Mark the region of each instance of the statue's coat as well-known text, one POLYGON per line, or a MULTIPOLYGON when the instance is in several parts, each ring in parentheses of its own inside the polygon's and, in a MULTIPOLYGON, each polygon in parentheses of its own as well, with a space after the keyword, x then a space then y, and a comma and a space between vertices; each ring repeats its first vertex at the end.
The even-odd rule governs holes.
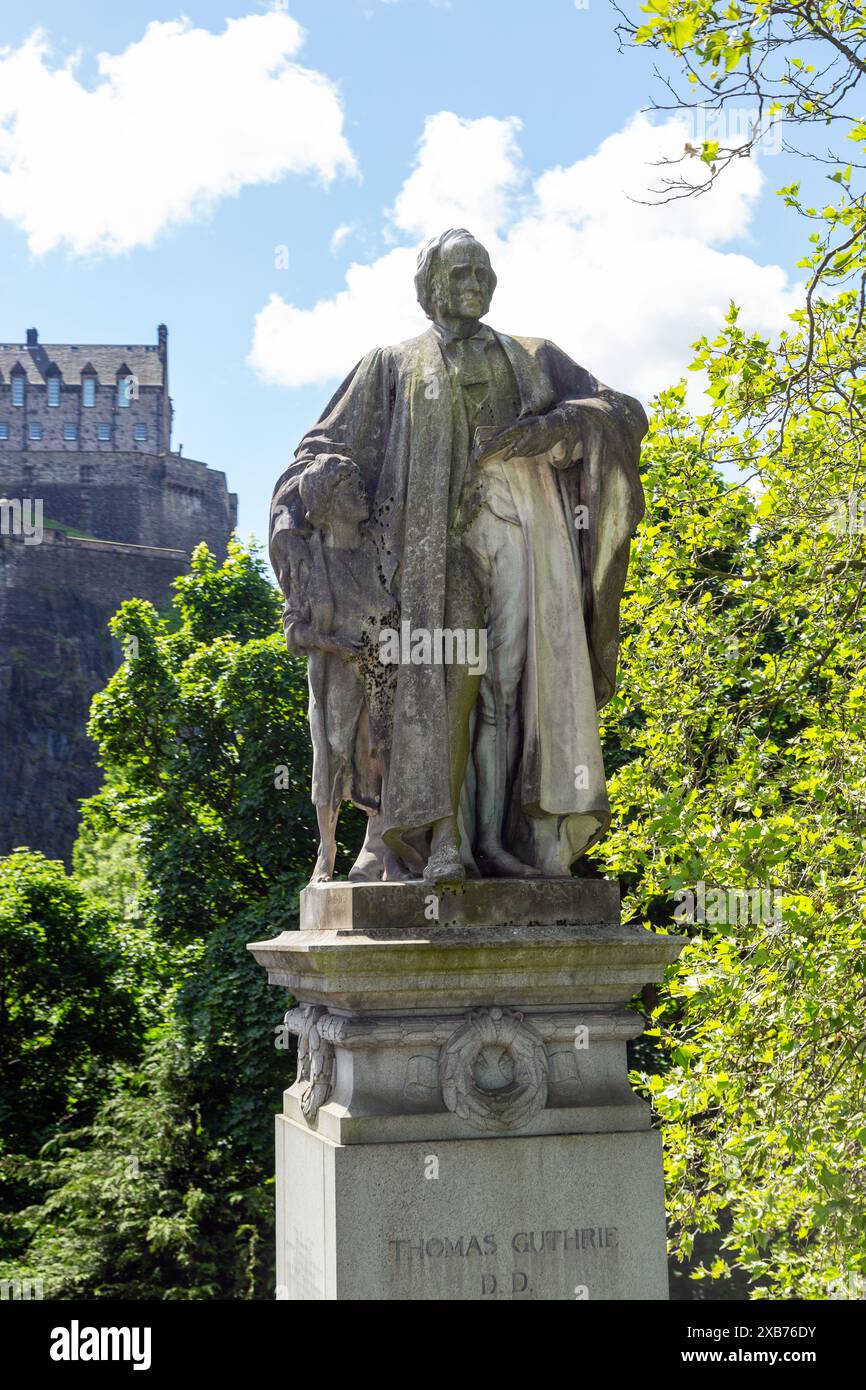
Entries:
MULTIPOLYGON (((550 341, 497 334, 518 382, 522 419, 557 407, 576 416, 584 442, 582 462, 554 471, 544 459, 514 460, 506 466, 531 553, 534 588, 525 690, 521 799, 526 809, 558 816, 585 815, 561 732, 579 724, 569 707, 569 684, 581 675, 572 666, 584 629, 595 703, 600 708, 615 690, 620 606, 632 534, 644 511, 638 467, 639 445, 648 423, 639 402, 604 387, 550 341), (560 541, 553 565, 538 548, 546 531, 539 526, 538 507, 555 509, 558 495, 560 511, 547 517, 560 541), (564 592, 556 593, 557 565, 567 544, 572 573, 564 592), (577 506, 587 507, 588 527, 579 530, 573 525, 577 506), (542 487, 524 476, 527 468, 547 470, 542 487), (569 622, 574 603, 583 607, 583 621, 569 622), (561 633, 550 630, 560 620, 561 633)), ((306 529, 297 480, 317 453, 342 453, 356 461, 373 502, 370 525, 380 533, 383 575, 399 600, 402 621, 425 631, 477 623, 454 532, 470 451, 465 412, 456 398, 433 327, 415 339, 368 353, 341 385, 277 483, 272 504, 271 557, 285 591, 289 591, 306 529)), ((404 833, 451 815, 448 750, 450 743, 443 667, 406 664, 398 669, 385 819, 397 845, 404 833)))

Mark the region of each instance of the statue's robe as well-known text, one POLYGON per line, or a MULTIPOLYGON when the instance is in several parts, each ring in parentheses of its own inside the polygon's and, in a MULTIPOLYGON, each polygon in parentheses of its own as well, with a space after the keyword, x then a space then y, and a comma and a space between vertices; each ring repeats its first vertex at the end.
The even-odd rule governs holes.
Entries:
POLYGON ((296 581, 287 595, 282 621, 289 650, 306 654, 309 691, 309 722, 313 752, 311 799, 317 807, 327 806, 335 816, 344 799, 371 813, 379 812, 382 774, 380 755, 390 738, 390 691, 371 639, 353 659, 308 644, 297 637, 297 628, 311 627, 317 634, 356 637, 366 622, 371 633, 397 621, 398 615, 378 576, 378 555, 372 539, 362 535, 358 549, 349 555, 326 549, 319 531, 313 531, 307 542, 307 555, 296 573, 296 581))
MULTIPOLYGON (((638 401, 604 387, 550 341, 496 334, 515 374, 523 419, 557 408, 574 415, 583 443, 582 461, 556 470, 556 489, 562 509, 554 537, 539 530, 536 489, 518 481, 527 461, 508 474, 530 550, 535 593, 529 609, 545 622, 532 622, 524 687, 524 740, 520 797, 530 814, 548 814, 560 824, 566 862, 579 852, 568 832, 567 817, 587 812, 574 776, 580 757, 565 762, 560 731, 576 723, 569 705, 571 636, 577 625, 585 635, 596 706, 601 707, 615 690, 620 605, 632 534, 644 511, 637 456, 648 421, 638 401), (573 584, 558 592, 559 580, 570 568, 573 584), (545 562, 545 545, 555 551, 554 563, 545 562), (579 530, 574 518, 586 516, 588 525, 579 530)), ((468 617, 455 578, 460 563, 455 524, 464 494, 471 444, 465 412, 445 366, 439 338, 432 328, 415 339, 368 353, 341 385, 277 483, 272 503, 271 556, 284 590, 288 591, 305 527, 297 481, 318 453, 344 453, 358 464, 372 501, 371 524, 379 528, 383 574, 400 605, 401 620, 430 634, 468 617)), ((389 777, 384 810, 387 840, 399 848, 404 836, 452 814, 448 750, 451 745, 444 667, 408 664, 398 668, 389 777)), ((550 463, 535 459, 537 469, 550 469, 550 463)))

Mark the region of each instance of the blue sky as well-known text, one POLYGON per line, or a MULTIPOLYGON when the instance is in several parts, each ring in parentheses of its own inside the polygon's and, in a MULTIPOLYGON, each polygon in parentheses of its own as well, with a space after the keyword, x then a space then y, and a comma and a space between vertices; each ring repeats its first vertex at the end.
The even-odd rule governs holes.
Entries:
MULTIPOLYGON (((265 5, 114 3, 31 0, 27 6, 4 7, 0 33, 0 340, 21 340, 30 325, 47 341, 150 342, 160 321, 168 323, 176 447, 225 471, 240 500, 240 532, 262 536, 272 483, 338 381, 364 348, 415 330, 410 278, 413 250, 423 237, 460 218, 488 239, 501 280, 489 321, 506 330, 550 336, 611 383, 646 397, 684 367, 691 339, 717 323, 731 294, 742 300, 756 326, 772 331, 791 306, 803 230, 781 208, 772 190, 792 174, 783 155, 742 163, 722 192, 693 206, 650 210, 623 197, 658 178, 647 160, 654 129, 633 119, 652 93, 652 54, 618 51, 611 6, 598 0, 579 10, 571 0, 451 0, 299 0, 269 16, 265 5), (121 60, 112 77, 97 66, 100 52, 121 60), (260 69, 262 52, 273 53, 276 69, 260 69)), ((682 131, 664 127, 665 149, 682 149, 682 131)))

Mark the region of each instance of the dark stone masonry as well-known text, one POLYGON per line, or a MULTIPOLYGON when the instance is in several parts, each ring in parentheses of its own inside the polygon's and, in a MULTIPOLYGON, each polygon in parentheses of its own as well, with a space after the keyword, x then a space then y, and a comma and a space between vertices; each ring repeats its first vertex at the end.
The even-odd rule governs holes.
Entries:
POLYGON ((167 330, 161 324, 156 346, 41 345, 33 328, 24 344, 0 343, 0 855, 21 844, 69 862, 82 800, 100 784, 94 748, 84 732, 91 699, 118 666, 122 653, 106 624, 124 599, 135 596, 165 605, 174 579, 187 570, 192 549, 202 540, 221 558, 236 520, 236 497, 228 491, 224 474, 171 451, 171 402, 168 392, 167 330))

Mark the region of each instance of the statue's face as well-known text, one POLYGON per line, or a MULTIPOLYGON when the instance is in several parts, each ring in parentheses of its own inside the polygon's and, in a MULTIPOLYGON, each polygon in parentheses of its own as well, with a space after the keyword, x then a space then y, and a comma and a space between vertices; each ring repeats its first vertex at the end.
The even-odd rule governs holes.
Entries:
POLYGON ((434 318, 480 319, 489 311, 493 290, 493 279, 489 257, 484 247, 474 239, 462 238, 447 244, 441 255, 435 274, 434 289, 434 318))

